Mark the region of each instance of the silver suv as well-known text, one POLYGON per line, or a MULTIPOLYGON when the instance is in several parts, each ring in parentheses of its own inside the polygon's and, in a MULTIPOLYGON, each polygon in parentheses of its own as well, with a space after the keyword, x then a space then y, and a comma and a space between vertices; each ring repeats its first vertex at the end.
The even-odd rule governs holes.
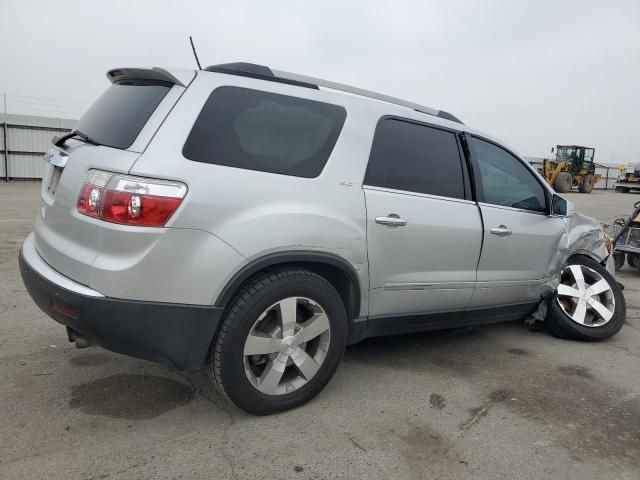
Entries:
POLYGON ((236 406, 254 414, 266 414, 298 406, 316 396, 333 376, 347 345, 368 337, 522 319, 534 314, 556 336, 585 340, 605 339, 619 331, 625 318, 625 301, 612 269, 611 247, 598 221, 577 214, 570 203, 557 195, 525 161, 495 139, 471 129, 448 113, 372 92, 251 64, 237 63, 209 67, 204 70, 120 68, 107 72, 112 84, 79 121, 77 130, 57 140, 47 154, 40 213, 20 253, 20 269, 28 292, 43 311, 66 327, 69 339, 81 347, 94 345, 190 371, 207 366, 212 380, 236 406))

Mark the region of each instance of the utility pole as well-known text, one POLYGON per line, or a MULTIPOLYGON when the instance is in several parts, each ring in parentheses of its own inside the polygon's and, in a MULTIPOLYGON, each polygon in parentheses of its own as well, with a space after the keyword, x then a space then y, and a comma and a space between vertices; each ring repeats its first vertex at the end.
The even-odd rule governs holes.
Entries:
POLYGON ((7 94, 3 92, 2 96, 4 107, 4 118, 2 124, 3 137, 4 143, 4 181, 7 182, 9 181, 9 146, 7 142, 9 135, 7 135, 7 94))
POLYGON ((4 113, 3 124, 3 134, 4 156, 5 182, 9 182, 9 173, 8 168, 9 164, 8 159, 8 129, 7 122, 8 124, 7 107, 7 94, 3 92, 3 109, 4 113))

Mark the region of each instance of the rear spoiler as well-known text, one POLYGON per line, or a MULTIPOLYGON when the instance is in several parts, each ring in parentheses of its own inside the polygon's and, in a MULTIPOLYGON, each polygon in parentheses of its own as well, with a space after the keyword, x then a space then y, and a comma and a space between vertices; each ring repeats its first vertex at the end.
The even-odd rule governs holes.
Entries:
POLYGON ((189 84, 195 75, 195 72, 191 71, 190 79, 186 74, 187 70, 175 72, 182 78, 182 80, 167 70, 157 67, 151 68, 118 68, 107 71, 107 77, 111 83, 118 82, 122 80, 140 79, 162 81, 185 87, 189 84))

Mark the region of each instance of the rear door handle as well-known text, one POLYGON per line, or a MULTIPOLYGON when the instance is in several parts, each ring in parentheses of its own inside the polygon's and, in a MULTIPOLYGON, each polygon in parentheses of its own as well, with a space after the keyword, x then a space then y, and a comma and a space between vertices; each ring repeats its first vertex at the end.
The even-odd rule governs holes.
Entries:
POLYGON ((505 236, 510 235, 512 234, 512 230, 508 228, 504 225, 500 225, 499 227, 495 227, 490 230, 492 234, 500 236, 505 236))
POLYGON ((379 224, 391 226, 405 226, 407 223, 407 221, 401 218, 396 214, 390 214, 386 216, 375 217, 375 222, 379 224))

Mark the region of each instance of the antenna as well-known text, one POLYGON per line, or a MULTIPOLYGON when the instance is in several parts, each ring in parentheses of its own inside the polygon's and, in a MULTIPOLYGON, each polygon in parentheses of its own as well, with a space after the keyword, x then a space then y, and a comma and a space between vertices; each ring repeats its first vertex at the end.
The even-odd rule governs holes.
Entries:
POLYGON ((192 36, 189 36, 189 38, 194 56, 199 70, 202 70, 202 68, 195 48, 192 36))

